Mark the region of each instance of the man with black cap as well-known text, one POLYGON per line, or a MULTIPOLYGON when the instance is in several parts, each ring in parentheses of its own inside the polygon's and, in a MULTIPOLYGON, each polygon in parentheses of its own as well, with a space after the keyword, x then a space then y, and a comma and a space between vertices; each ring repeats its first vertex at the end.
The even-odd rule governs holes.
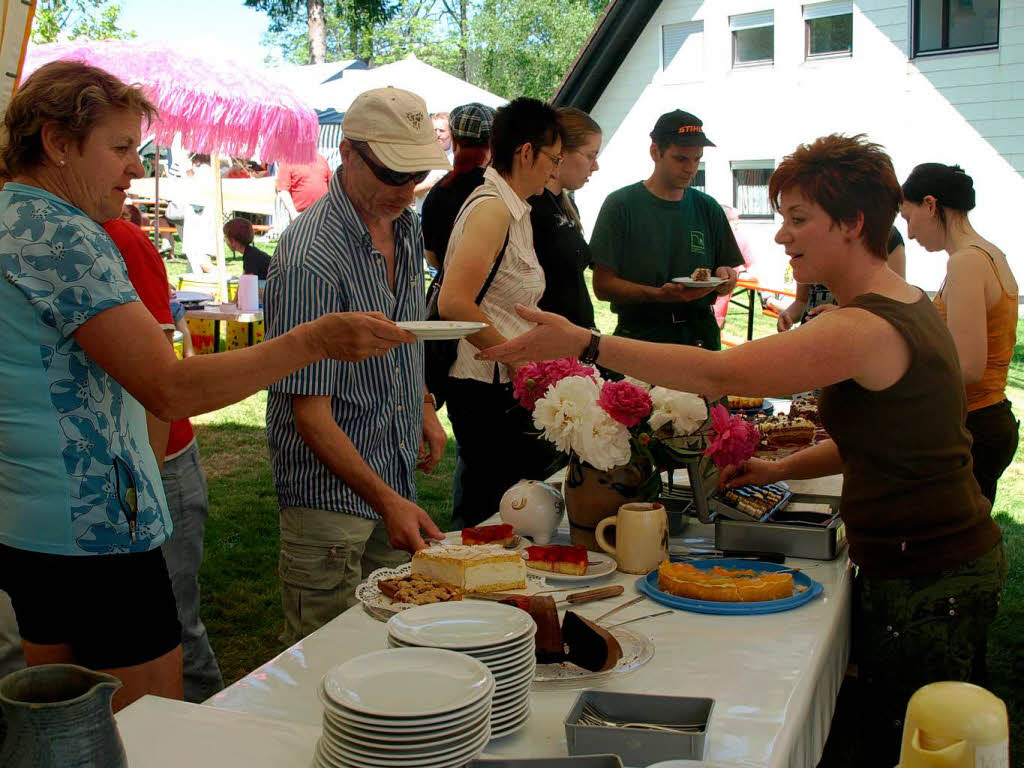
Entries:
POLYGON ((655 166, 650 178, 617 190, 606 198, 597 219, 590 243, 594 261, 594 289, 598 298, 610 301, 612 310, 619 316, 615 334, 653 342, 686 344, 720 350, 720 332, 713 312, 714 294, 730 294, 738 277, 735 268, 745 263, 722 207, 710 195, 688 188, 699 167, 705 146, 715 146, 705 135, 701 120, 689 113, 677 109, 659 117, 651 134, 650 154, 655 166), (673 278, 688 277, 701 266, 726 281, 715 288, 688 288, 672 282, 673 278))
MULTIPOLYGON (((268 447, 280 508, 282 606, 287 624, 281 640, 292 644, 353 605, 355 588, 372 569, 399 566, 428 539, 444 536, 416 502, 415 469, 431 470, 444 454, 445 434, 436 414, 433 397, 424 389, 423 344, 387 351, 356 366, 329 360, 299 370, 269 387, 267 410, 268 447)), ((435 137, 425 103, 415 94, 392 87, 366 91, 355 99, 343 119, 342 164, 331 180, 328 191, 284 232, 269 269, 265 308, 268 339, 329 312, 355 310, 381 313, 395 322, 424 319, 423 243, 418 216, 409 209, 416 185, 432 170, 451 167, 435 137)))

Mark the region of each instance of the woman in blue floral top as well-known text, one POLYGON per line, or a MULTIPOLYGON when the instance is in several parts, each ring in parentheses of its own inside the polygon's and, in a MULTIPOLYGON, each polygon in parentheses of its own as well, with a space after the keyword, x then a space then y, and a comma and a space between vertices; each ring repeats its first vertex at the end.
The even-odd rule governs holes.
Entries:
POLYGON ((99 224, 120 215, 128 185, 144 173, 138 154, 143 116, 150 123, 157 111, 138 87, 126 85, 102 70, 74 62, 55 62, 38 69, 16 92, 4 117, 0 171, 7 182, 0 194, 0 378, 0 587, 12 597, 28 664, 71 662, 112 672, 125 683, 114 702, 118 709, 147 693, 182 698, 180 627, 160 546, 172 533, 156 459, 147 438, 147 412, 167 422, 228 405, 325 356, 355 361, 415 340, 381 315, 349 313, 327 315, 268 343, 236 352, 178 360, 159 326, 138 299, 119 253, 99 224))

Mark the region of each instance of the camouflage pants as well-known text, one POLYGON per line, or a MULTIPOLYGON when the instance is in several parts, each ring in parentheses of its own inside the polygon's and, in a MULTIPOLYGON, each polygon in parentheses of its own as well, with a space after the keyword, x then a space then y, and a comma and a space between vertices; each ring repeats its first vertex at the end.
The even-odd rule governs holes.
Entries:
POLYGON ((958 569, 935 576, 907 578, 878 578, 858 574, 854 585, 853 652, 859 671, 860 713, 863 732, 860 746, 875 754, 862 761, 863 765, 894 766, 898 761, 904 714, 911 694, 927 683, 945 680, 958 680, 985 683, 977 677, 983 673, 989 627, 995 618, 1008 566, 1002 541, 992 551, 958 569))

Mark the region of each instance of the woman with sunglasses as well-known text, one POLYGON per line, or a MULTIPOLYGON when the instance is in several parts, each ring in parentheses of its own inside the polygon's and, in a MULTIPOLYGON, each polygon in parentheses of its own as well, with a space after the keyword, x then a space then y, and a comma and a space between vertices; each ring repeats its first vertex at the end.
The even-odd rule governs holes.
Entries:
POLYGON ((448 243, 444 263, 445 275, 437 305, 444 319, 485 322, 489 327, 459 342, 458 355, 449 373, 448 410, 464 467, 461 496, 453 510, 452 528, 474 525, 496 512, 503 492, 520 479, 543 479, 556 456, 549 445, 535 437, 529 412, 519 407, 513 394, 514 366, 476 361, 477 351, 499 344, 528 330, 533 324, 520 319, 514 308, 517 303, 536 308, 545 288, 545 276, 534 249, 528 198, 543 193, 546 183, 556 178, 562 159, 561 131, 555 109, 537 100, 521 97, 497 110, 491 130, 491 166, 485 170, 483 183, 470 194, 458 215, 448 243))
POLYGON ((6 183, 0 194, 0 298, 0 374, 4 382, 0 415, 0 587, 12 597, 27 664, 72 663, 110 672, 124 683, 113 702, 118 709, 147 693, 182 698, 181 627, 161 546, 173 532, 157 459, 149 444, 148 417, 163 423, 223 407, 264 388, 281 377, 323 359, 360 360, 415 340, 383 317, 357 313, 323 315, 284 337, 243 350, 178 360, 163 331, 137 297, 118 249, 99 225, 120 215, 130 181, 144 174, 138 153, 144 116, 151 123, 157 112, 142 90, 79 62, 59 61, 41 67, 22 83, 3 116, 0 170, 6 183))
POLYGON ((563 134, 563 158, 557 176, 548 181, 543 192, 529 199, 536 254, 545 274, 546 287, 538 305, 541 309, 564 316, 574 324, 588 328, 594 326, 594 308, 583 273, 593 264, 590 249, 584 237, 578 211, 568 193, 581 189, 598 169, 597 156, 601 146, 602 134, 600 127, 587 113, 571 106, 557 109, 559 124, 563 134))

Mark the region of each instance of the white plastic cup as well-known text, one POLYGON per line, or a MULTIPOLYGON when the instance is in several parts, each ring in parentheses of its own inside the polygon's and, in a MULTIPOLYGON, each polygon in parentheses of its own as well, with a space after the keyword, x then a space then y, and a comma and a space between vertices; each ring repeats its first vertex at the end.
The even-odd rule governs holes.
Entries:
POLYGON ((238 280, 237 303, 239 311, 258 311, 259 307, 258 286, 258 279, 256 275, 241 275, 238 280))

